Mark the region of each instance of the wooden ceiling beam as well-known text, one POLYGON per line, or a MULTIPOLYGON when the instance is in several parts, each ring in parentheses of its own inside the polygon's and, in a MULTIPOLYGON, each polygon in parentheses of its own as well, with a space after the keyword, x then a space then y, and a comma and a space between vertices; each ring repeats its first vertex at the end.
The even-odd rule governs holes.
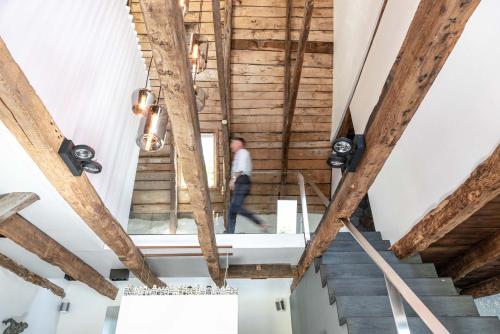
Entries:
POLYGON ((208 265, 210 275, 217 284, 221 286, 219 258, 215 237, 212 210, 205 166, 202 154, 200 128, 187 52, 182 14, 177 0, 141 0, 141 6, 148 34, 152 47, 154 59, 165 98, 165 102, 172 127, 172 131, 178 159, 180 166, 187 166, 182 172, 189 194, 193 213, 198 229, 198 236, 201 248, 208 265))
POLYGON ((34 273, 5 255, 0 253, 0 266, 10 271, 18 276, 24 280, 33 284, 49 290, 55 295, 64 299, 65 293, 64 289, 58 286, 47 279, 40 276, 34 273))
POLYGON ((404 236, 391 247, 395 254, 400 258, 409 256, 425 249, 435 242, 443 237, 491 200, 500 194, 500 144, 490 156, 478 166, 474 170, 465 182, 433 209, 429 212, 404 236))
POLYGON ((257 279, 280 278, 293 278, 295 273, 295 269, 292 265, 286 264, 248 264, 246 265, 230 265, 227 272, 227 279, 257 279))
POLYGON ((281 167, 282 172, 280 184, 281 184, 280 195, 285 197, 285 188, 286 176, 288 168, 288 150, 293 120, 300 82, 306 46, 309 33, 314 5, 314 0, 305 0, 304 7, 304 12, 295 60, 295 63, 292 74, 290 69, 291 63, 291 0, 287 0, 287 19, 286 24, 285 57, 285 68, 284 83, 285 87, 284 110, 284 122, 283 129, 281 167))
POLYGON ((370 117, 365 134, 366 148, 364 155, 355 172, 345 174, 317 229, 315 237, 306 248, 297 268, 297 277, 291 287, 296 287, 315 257, 321 256, 335 238, 342 225, 341 218, 349 218, 355 210, 367 192, 428 91, 460 36, 469 18, 480 1, 476 0, 465 3, 447 0, 422 1, 419 5, 398 55, 389 73, 377 104, 370 117))
MULTIPOLYGON (((233 6, 232 1, 228 1, 225 7, 224 36, 224 42, 222 39, 222 26, 220 4, 220 0, 212 0, 212 9, 214 32, 215 47, 217 67, 217 73, 222 120, 221 124, 222 136, 223 162, 224 169, 223 172, 223 178, 224 200, 227 209, 229 208, 230 198, 230 192, 228 188, 229 182, 231 175, 231 166, 230 142, 231 100, 231 48, 232 26, 232 18, 233 6)), ((224 214, 225 225, 227 225, 227 214, 224 214)))
POLYGON ((460 282, 460 280, 464 278, 471 273, 487 265, 500 259, 500 232, 498 232, 489 238, 478 242, 470 247, 470 250, 448 261, 448 265, 440 271, 440 275, 451 277, 455 283, 460 282))
MULTIPOLYGON (((286 37, 285 40, 265 40, 243 39, 232 39, 232 50, 243 50, 266 51, 281 51, 285 50, 286 46, 286 37)), ((314 53, 333 54, 333 42, 307 41, 305 49, 305 53, 314 53)), ((291 41, 291 51, 297 51, 298 45, 298 41, 291 41)), ((286 36, 286 30, 285 33, 286 36)))
POLYGON ((18 65, 13 58, 3 40, 0 37, 0 103, 0 119, 23 147, 58 192, 71 207, 94 232, 98 237, 114 251, 122 262, 133 272, 136 277, 149 286, 164 284, 149 268, 144 262, 144 258, 122 226, 110 213, 85 174, 79 177, 74 177, 58 154, 59 149, 64 137, 41 100, 18 65))
POLYGON ((0 223, 5 220, 9 218, 23 209, 40 199, 38 195, 34 193, 28 192, 15 192, 11 193, 0 195, 0 223))
POLYGON ((500 292, 500 275, 496 276, 479 283, 465 288, 460 291, 460 294, 465 295, 470 295, 474 297, 474 298, 478 298, 492 295, 496 294, 500 292))
POLYGON ((86 284, 101 294, 111 299, 115 300, 118 290, 118 288, 108 281, 94 269, 42 231, 21 216, 17 214, 0 223, 0 232, 11 240, 28 251, 36 255, 49 264, 59 267, 62 271, 76 280, 86 284))

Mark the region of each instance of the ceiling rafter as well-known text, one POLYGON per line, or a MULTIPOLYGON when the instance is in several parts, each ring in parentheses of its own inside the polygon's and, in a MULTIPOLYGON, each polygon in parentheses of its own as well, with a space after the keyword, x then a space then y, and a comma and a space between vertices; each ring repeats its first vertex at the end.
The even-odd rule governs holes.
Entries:
POLYGON ((185 182, 188 190, 194 217, 198 228, 198 236, 201 248, 208 266, 209 274, 216 283, 221 286, 219 256, 216 244, 213 219, 206 171, 201 148, 200 126, 186 48, 185 30, 181 11, 177 0, 141 0, 141 6, 149 38, 153 52, 153 58, 157 68, 162 88, 165 95, 165 103, 171 123, 177 157, 181 166, 190 166, 182 171, 185 182))
POLYGON ((63 161, 57 153, 64 138, 56 123, 18 65, 13 58, 3 40, 0 38, 0 92, 0 119, 26 151, 58 192, 71 207, 103 242, 109 246, 123 263, 134 273, 137 278, 149 286, 165 284, 150 270, 144 258, 122 226, 112 215, 102 201, 86 175, 78 177, 73 176, 63 161))
POLYGON ((292 73, 290 69, 291 65, 291 11, 291 0, 288 0, 287 5, 286 37, 285 46, 285 74, 284 78, 285 82, 284 102, 284 125, 282 143, 282 154, 281 158, 282 167, 280 195, 284 197, 285 193, 286 176, 288 169, 288 151, 293 121, 297 99, 300 83, 304 58, 311 22, 314 6, 314 0, 305 0, 304 7, 304 13, 302 21, 302 25, 296 53, 295 62, 292 73))
POLYGON ((500 194, 500 144, 491 155, 491 156, 484 161, 470 174, 469 178, 432 210, 425 215, 410 231, 391 247, 398 257, 406 257, 417 252, 424 250, 432 244, 443 237, 491 200, 500 194))
POLYGON ((0 253, 0 266, 10 271, 18 276, 24 280, 33 284, 49 290, 55 295, 64 299, 65 293, 64 289, 58 286, 47 279, 36 274, 13 260, 5 255, 0 253))
POLYGON ((18 214, 17 214, 0 223, 0 232, 14 242, 28 251, 36 255, 49 264, 59 267, 62 271, 76 280, 86 284, 101 294, 109 298, 114 300, 118 292, 118 288, 108 281, 94 269, 45 233, 18 214))
POLYGON ((365 136, 367 148, 362 159, 355 172, 345 174, 317 229, 315 237, 307 246, 297 268, 297 276, 291 287, 295 288, 315 258, 321 256, 335 238, 342 225, 341 218, 349 218, 369 189, 406 127, 409 123, 455 45, 470 17, 479 3, 479 0, 474 0, 467 3, 460 3, 450 0, 420 2, 398 55, 390 71, 378 102, 369 119, 365 136))

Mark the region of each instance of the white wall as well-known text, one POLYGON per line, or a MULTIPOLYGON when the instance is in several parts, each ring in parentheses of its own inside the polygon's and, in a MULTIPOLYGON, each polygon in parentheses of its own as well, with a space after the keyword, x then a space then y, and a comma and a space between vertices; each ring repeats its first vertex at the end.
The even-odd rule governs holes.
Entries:
POLYGON ((333 103, 332 124, 333 136, 336 134, 343 118, 344 113, 347 109, 347 104, 352 94, 355 84, 363 63, 383 2, 383 0, 373 0, 369 1, 361 0, 335 0, 334 9, 334 64, 335 74, 333 77, 333 103))
MULTIPOLYGON (((266 334, 270 333, 291 334, 290 308, 287 302, 287 312, 276 312, 274 302, 278 298, 289 299, 291 279, 268 279, 266 280, 229 280, 229 285, 239 289, 239 300, 238 304, 239 312, 238 322, 239 326, 238 334, 266 334)), ((131 283, 138 284, 134 278, 130 282, 115 282, 120 289, 117 299, 113 301, 100 295, 78 282, 71 282, 66 289, 66 300, 71 302, 70 312, 61 314, 56 334, 101 334, 105 320, 107 306, 116 306, 120 304, 120 300, 124 287, 131 283)), ((212 282, 207 278, 194 278, 161 278, 168 284, 193 284, 208 285, 212 282)))
POLYGON ((98 175, 89 175, 90 180, 110 211, 123 226, 127 225, 138 153, 135 143, 138 121, 130 112, 130 94, 136 88, 144 85, 146 74, 137 39, 125 2, 120 0, 76 0, 70 1, 48 0, 1 0, 0 5, 0 35, 42 100, 64 135, 78 144, 87 144, 95 148, 97 160, 103 165, 103 172, 98 175))
MULTIPOLYGON (((394 242, 400 238, 422 217, 459 186, 476 166, 491 154, 500 141, 500 95, 497 90, 500 85, 500 45, 495 42, 500 34, 500 22, 497 15, 500 11, 500 2, 493 0, 483 0, 469 21, 461 37, 422 103, 369 191, 369 195, 376 228, 381 231, 384 237, 394 242)), ((389 1, 386 14, 382 20, 380 31, 376 38, 360 83, 351 107, 354 124, 358 132, 363 130, 368 116, 377 100, 386 77, 403 39, 415 8, 416 1, 389 1)))
MULTIPOLYGON (((31 334, 51 334, 55 333, 56 328, 59 316, 58 307, 62 299, 57 297, 50 291, 37 286, 25 281, 16 275, 0 267, 0 322, 11 317, 18 321, 28 322, 29 327, 22 333, 31 334)), ((0 323, 0 331, 7 327, 0 323)))

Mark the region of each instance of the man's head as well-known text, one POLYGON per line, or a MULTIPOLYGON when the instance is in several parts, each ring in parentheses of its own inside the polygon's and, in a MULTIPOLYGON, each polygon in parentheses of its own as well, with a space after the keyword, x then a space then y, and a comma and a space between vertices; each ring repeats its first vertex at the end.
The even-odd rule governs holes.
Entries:
POLYGON ((234 153, 241 149, 242 148, 244 148, 246 143, 244 139, 244 138, 239 137, 236 137, 232 138, 230 146, 233 153, 234 153))

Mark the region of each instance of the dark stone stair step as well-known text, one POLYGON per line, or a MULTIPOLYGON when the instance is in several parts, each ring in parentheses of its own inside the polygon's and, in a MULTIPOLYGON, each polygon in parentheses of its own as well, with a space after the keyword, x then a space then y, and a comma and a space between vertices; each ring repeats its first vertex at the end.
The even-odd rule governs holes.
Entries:
MULTIPOLYGON (((323 288, 325 286, 328 279, 338 278, 339 279, 343 278, 348 279, 369 278, 382 278, 384 273, 374 264, 334 264, 330 265, 320 265, 320 274, 323 288)), ((392 264, 392 268, 403 278, 436 278, 437 276, 436 270, 433 264, 392 264)))
MULTIPOLYGON (((444 326, 453 334, 500 334, 500 321, 495 317, 438 317, 444 326)), ((392 317, 380 317, 378 318, 348 318, 347 322, 348 334, 398 334, 392 317)), ((410 328, 412 334, 431 334, 431 332, 419 317, 409 317, 408 321, 410 328)))
MULTIPOLYGON (((381 241, 382 239, 380 232, 362 232, 362 235, 369 241, 381 241)), ((337 241, 353 241, 355 240, 351 233, 347 232, 339 232, 334 240, 337 241)))
MULTIPOLYGON (((352 252, 357 252, 364 251, 359 244, 355 241, 350 241, 342 240, 340 241, 334 240, 328 249, 325 253, 352 252)), ((368 241, 377 251, 387 251, 390 247, 390 242, 387 240, 381 240, 377 241, 368 241)))
MULTIPOLYGON (((336 301, 338 315, 341 326, 346 323, 346 319, 353 317, 392 317, 392 312, 388 296, 337 296, 336 301)), ((452 317, 468 316, 470 317, 479 316, 477 309, 471 296, 425 296, 420 298, 435 316, 452 317)), ((406 315, 409 317, 415 317, 417 316, 411 307, 404 302, 406 315)))
MULTIPOLYGON (((387 290, 384 278, 365 278, 356 280, 348 279, 331 279, 327 281, 327 287, 329 295, 330 303, 333 304, 337 296, 387 296, 387 290)), ((413 291, 419 296, 453 296, 458 294, 450 278, 412 278, 404 280, 413 291)))

